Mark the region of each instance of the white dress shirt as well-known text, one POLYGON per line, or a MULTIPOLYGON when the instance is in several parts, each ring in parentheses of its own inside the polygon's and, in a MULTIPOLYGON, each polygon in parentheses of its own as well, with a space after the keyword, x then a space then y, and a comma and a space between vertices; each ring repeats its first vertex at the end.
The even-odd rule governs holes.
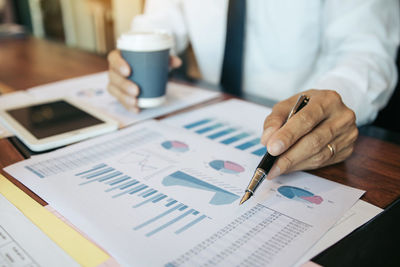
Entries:
MULTIPOLYGON (((356 112, 358 125, 372 121, 379 110, 386 104, 392 93, 397 81, 397 72, 394 61, 400 38, 400 9, 398 0, 247 0, 245 51, 243 88, 245 92, 279 101, 287 98, 300 91, 310 89, 334 89, 341 95, 344 103, 356 112)), ((175 52, 182 52, 187 46, 191 42, 203 79, 214 84, 219 84, 224 53, 228 0, 147 0, 144 14, 136 17, 133 21, 132 28, 136 30, 161 29, 169 31, 175 38, 175 52)))

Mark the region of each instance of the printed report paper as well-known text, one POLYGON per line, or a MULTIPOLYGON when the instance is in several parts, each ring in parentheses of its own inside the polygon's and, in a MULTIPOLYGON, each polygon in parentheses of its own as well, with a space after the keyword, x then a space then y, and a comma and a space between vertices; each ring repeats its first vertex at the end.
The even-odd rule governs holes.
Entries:
POLYGON ((333 245, 340 240, 349 234, 354 230, 362 225, 384 210, 380 208, 362 200, 358 200, 351 209, 346 212, 340 219, 319 241, 297 262, 296 266, 300 266, 311 259, 316 256, 321 252, 333 245))
POLYGON ((80 265, 76 262, 41 231, 1 194, 0 195, 0 266, 4 267, 43 266, 63 266, 67 267, 80 265))
MULTIPOLYGON (((266 150, 260 143, 260 139, 262 132, 263 121, 271 112, 270 108, 240 100, 234 99, 211 105, 206 107, 163 119, 163 122, 179 128, 197 135, 201 138, 207 139, 232 148, 261 157, 265 154, 266 150)), ((381 211, 381 209, 363 201, 359 200, 314 246, 307 252, 297 264, 298 265, 305 262, 335 243, 355 229, 374 217, 381 211)))
POLYGON ((301 172, 283 176, 273 181, 263 183, 256 196, 240 207, 238 202, 259 160, 260 156, 201 137, 196 134, 166 125, 161 122, 149 121, 97 138, 80 143, 9 166, 5 170, 29 187, 109 253, 123 266, 201 266, 207 264, 223 266, 239 265, 266 266, 291 266, 319 239, 324 235, 357 200, 364 192, 301 172))
POLYGON ((107 92, 108 78, 108 72, 99 73, 61 81, 32 88, 27 91, 28 94, 38 100, 53 98, 68 97, 72 98, 77 101, 82 102, 113 118, 119 122, 122 127, 132 124, 136 122, 160 116, 192 105, 210 100, 219 96, 220 92, 214 92, 195 87, 173 82, 168 82, 167 87, 167 99, 165 103, 158 108, 144 109, 138 114, 127 110, 119 103, 117 99, 112 96, 107 92))
MULTIPOLYGON (((23 223, 25 220, 18 214, 22 215, 39 229, 74 260, 81 266, 91 267, 98 266, 106 267, 107 266, 117 266, 113 260, 106 253, 82 236, 76 231, 56 217, 47 209, 38 203, 7 179, 0 174, 0 194, 20 211, 14 214, 13 219, 15 223, 12 227, 18 227, 10 229, 23 235, 25 239, 19 240, 24 248, 26 254, 37 253, 36 247, 41 248, 41 254, 34 255, 47 267, 50 262, 52 267, 58 261, 53 261, 58 256, 58 252, 51 253, 51 249, 46 250, 46 241, 42 244, 40 239, 35 239, 35 235, 30 235, 32 227, 20 228, 19 222, 23 223), (30 245, 32 241, 36 241, 35 248, 31 251, 32 247, 30 245), (57 256, 52 259, 53 254, 57 256), (25 240, 29 240, 28 244, 25 240)), ((21 263, 24 266, 31 266, 26 255, 13 248, 13 250, 17 255, 6 255, 3 260, 13 262, 17 265, 21 263)), ((10 248, 8 242, 4 242, 0 247, 5 248, 10 248)), ((0 214, 6 210, 0 208, 0 214)), ((59 265, 63 264, 61 256, 59 265)), ((10 251, 6 249, 3 252, 9 253, 10 251)), ((6 217, 8 215, 2 214, 6 217)))

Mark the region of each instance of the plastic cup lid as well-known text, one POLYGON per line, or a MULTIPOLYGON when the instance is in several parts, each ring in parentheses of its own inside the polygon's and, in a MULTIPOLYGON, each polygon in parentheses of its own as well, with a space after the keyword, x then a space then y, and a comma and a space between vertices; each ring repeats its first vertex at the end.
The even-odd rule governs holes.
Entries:
POLYGON ((122 34, 117 41, 117 45, 118 49, 132 51, 155 51, 167 49, 171 48, 173 44, 173 40, 171 36, 165 32, 157 31, 142 32, 136 31, 132 31, 134 32, 130 32, 122 34))

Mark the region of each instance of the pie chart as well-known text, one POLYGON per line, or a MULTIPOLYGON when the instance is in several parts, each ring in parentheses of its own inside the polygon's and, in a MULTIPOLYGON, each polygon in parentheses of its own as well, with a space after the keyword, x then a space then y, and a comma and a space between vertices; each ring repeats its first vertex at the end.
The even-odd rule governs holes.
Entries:
POLYGON ((218 160, 214 160, 210 162, 209 161, 209 166, 218 171, 225 172, 223 173, 235 174, 243 172, 245 169, 240 165, 231 161, 218 160))
POLYGON ((81 97, 87 97, 89 98, 102 95, 104 92, 105 91, 101 88, 87 88, 89 89, 85 89, 78 91, 77 95, 81 97))
POLYGON ((289 186, 281 186, 278 188, 278 192, 285 197, 289 199, 297 200, 298 201, 305 202, 318 205, 323 202, 323 198, 321 196, 315 195, 313 193, 303 189, 297 187, 289 186))
POLYGON ((181 152, 179 153, 185 152, 189 150, 189 146, 186 144, 182 142, 178 141, 166 141, 161 144, 165 149, 176 152, 181 152))

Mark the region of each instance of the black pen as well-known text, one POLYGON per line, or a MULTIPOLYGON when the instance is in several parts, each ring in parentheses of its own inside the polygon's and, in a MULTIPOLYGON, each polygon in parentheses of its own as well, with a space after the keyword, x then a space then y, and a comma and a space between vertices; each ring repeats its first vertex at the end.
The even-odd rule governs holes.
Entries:
MULTIPOLYGON (((258 187, 262 182, 265 178, 271 169, 275 161, 279 157, 271 155, 267 152, 263 157, 261 161, 257 167, 249 184, 246 189, 244 194, 239 204, 240 205, 249 199, 255 192, 258 187)), ((289 114, 287 119, 285 123, 295 114, 299 111, 308 103, 309 99, 306 95, 301 95, 289 114)))

